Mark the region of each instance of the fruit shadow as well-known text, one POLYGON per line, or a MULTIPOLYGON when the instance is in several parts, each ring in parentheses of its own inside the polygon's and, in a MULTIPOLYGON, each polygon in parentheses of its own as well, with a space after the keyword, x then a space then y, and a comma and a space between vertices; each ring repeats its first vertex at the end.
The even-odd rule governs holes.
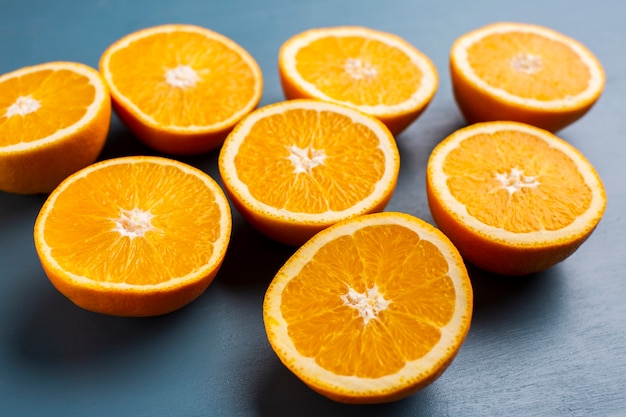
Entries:
POLYGON ((366 404, 362 405, 346 404, 333 401, 312 390, 300 380, 276 359, 275 366, 267 367, 265 372, 261 377, 262 388, 258 389, 257 408, 261 416, 272 417, 284 417, 291 416, 306 417, 310 416, 339 417, 354 417, 366 415, 372 417, 384 416, 405 415, 407 410, 411 410, 411 417, 418 417, 428 415, 420 413, 420 409, 424 408, 424 413, 428 412, 427 407, 420 407, 420 403, 427 403, 431 401, 432 391, 435 387, 431 385, 409 397, 398 401, 379 404, 366 404))
POLYGON ((563 289, 563 277, 558 264, 547 270, 523 276, 504 276, 491 273, 478 268, 470 264, 466 264, 472 284, 474 295, 474 308, 472 324, 472 328, 481 328, 487 331, 491 328, 506 326, 507 321, 511 326, 541 325, 555 319, 559 314, 563 289))
POLYGON ((428 123, 424 123, 421 119, 398 136, 396 141, 401 157, 400 170, 394 194, 386 210, 406 212, 433 224, 426 194, 426 170, 429 156, 436 145, 452 133, 465 125, 464 121, 457 117, 450 117, 450 111, 446 108, 438 106, 432 108, 423 117, 428 119, 428 123))
POLYGON ((157 156, 165 158, 177 160, 195 167, 203 171, 209 175, 221 185, 219 174, 218 165, 219 148, 203 153, 195 155, 174 155, 161 153, 147 146, 113 115, 110 130, 105 145, 98 158, 99 161, 114 158, 128 156, 157 156))
POLYGON ((102 160, 125 156, 144 155, 156 155, 158 154, 144 144, 113 114, 107 139, 103 148, 99 156, 98 160, 102 160))
POLYGON ((30 281, 42 283, 42 288, 30 289, 32 294, 23 295, 24 299, 28 298, 27 308, 16 319, 13 348, 15 357, 20 359, 25 366, 35 372, 44 372, 49 369, 69 369, 98 368, 109 359, 114 360, 142 345, 150 346, 170 330, 174 329, 176 325, 186 313, 184 309, 162 316, 142 318, 117 317, 91 312, 78 307, 58 292, 47 280, 41 271, 42 276, 30 277, 30 281))
POLYGON ((47 198, 47 194, 22 195, 0 192, 0 234, 8 236, 8 228, 27 222, 34 224, 39 211, 41 207, 47 198))
POLYGON ((262 296, 273 278, 280 268, 296 250, 296 248, 276 242, 264 236, 244 220, 233 207, 233 225, 230 244, 222 266, 216 278, 216 282, 228 289, 235 291, 248 292, 253 292, 262 296))

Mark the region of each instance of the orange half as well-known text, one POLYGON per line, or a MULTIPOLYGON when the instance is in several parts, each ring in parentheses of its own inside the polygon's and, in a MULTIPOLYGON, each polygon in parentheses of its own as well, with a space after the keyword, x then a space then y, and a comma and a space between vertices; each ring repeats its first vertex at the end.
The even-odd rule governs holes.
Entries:
POLYGON ((460 36, 454 43, 450 52, 450 70, 453 89, 459 108, 470 123, 503 120, 509 120, 527 123, 554 132, 576 121, 589 111, 601 95, 605 84, 605 74, 599 61, 588 48, 578 41, 551 29, 533 24, 503 22, 484 26, 460 36))
POLYGON ((54 286, 77 305, 88 310, 117 316, 150 316, 168 313, 184 306, 202 294, 214 278, 225 256, 231 234, 231 215, 226 197, 217 183, 205 173, 184 163, 164 158, 133 156, 100 161, 70 176, 50 194, 37 217, 34 230, 35 246, 45 272, 54 286))
POLYGON ((378 120, 347 106, 316 100, 288 100, 262 107, 244 118, 228 136, 220 152, 219 167, 224 187, 238 211, 258 230, 273 239, 283 243, 299 246, 317 232, 341 220, 367 213, 382 211, 393 195, 400 166, 400 157, 394 138, 386 127, 378 120))
POLYGON ((445 235, 427 223, 408 214, 385 212, 357 217, 334 225, 317 234, 300 248, 277 273, 266 292, 263 309, 265 327, 270 344, 284 365, 314 390, 336 401, 351 403, 371 403, 395 401, 414 393, 436 380, 453 361, 469 330, 472 314, 473 296, 471 284, 461 256, 445 235))
POLYGON ((436 146, 428 160, 426 180, 428 200, 434 220, 467 260, 484 269, 506 275, 522 275, 544 270, 571 256, 591 234, 603 216, 606 205, 606 194, 601 180, 593 166, 576 148, 548 131, 517 122, 486 122, 472 125, 455 132, 436 146))
POLYGON ((428 57, 408 42, 397 35, 364 27, 341 26, 311 29, 294 35, 283 44, 279 52, 279 72, 285 96, 289 99, 300 98, 314 98, 350 106, 381 120, 394 135, 398 135, 422 114, 433 98, 438 86, 438 76, 436 68, 428 57))
POLYGON ((92 163, 96 160, 105 144, 110 125, 111 101, 108 89, 103 79, 95 69, 80 63, 68 62, 49 62, 20 69, 0 76, 0 190, 22 194, 49 193, 66 177, 92 163))
POLYGON ((137 137, 156 150, 170 154, 197 154, 219 147, 228 133, 239 120, 257 106, 261 98, 263 83, 261 71, 256 61, 245 49, 228 37, 205 28, 193 25, 169 24, 144 29, 131 33, 114 42, 103 54, 100 61, 100 68, 110 88, 116 113, 137 137))

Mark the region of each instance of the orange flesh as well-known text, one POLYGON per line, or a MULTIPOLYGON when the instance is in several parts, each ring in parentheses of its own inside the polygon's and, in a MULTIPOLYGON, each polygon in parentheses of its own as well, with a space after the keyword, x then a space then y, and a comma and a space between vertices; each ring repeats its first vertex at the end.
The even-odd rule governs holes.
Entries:
POLYGON ((351 235, 332 240, 319 250, 312 259, 287 285, 282 294, 281 312, 287 323, 289 335, 301 355, 313 358, 322 367, 336 374, 366 378, 376 378, 395 373, 409 361, 416 360, 428 353, 441 337, 440 329, 450 321, 454 311, 455 290, 448 274, 448 263, 440 252, 432 243, 422 240, 414 231, 399 225, 367 226, 351 235), (345 304, 342 298, 348 293, 349 287, 361 294, 374 287, 390 303, 367 323, 356 308, 345 304))
POLYGON ((69 70, 44 70, 9 79, 0 84, 0 146, 6 146, 26 142, 33 142, 49 136, 61 129, 69 127, 79 121, 85 114, 89 105, 94 101, 96 92, 88 78, 69 70), (29 97, 39 103, 40 107, 35 111, 22 115, 17 113, 7 118, 7 113, 10 107, 16 103, 20 97, 29 97))
POLYGON ((297 70, 306 81, 312 84, 329 97, 359 105, 394 105, 407 101, 418 88, 421 83, 422 73, 404 52, 377 40, 348 36, 344 37, 330 37, 315 40, 300 49, 295 57, 297 70), (345 70, 349 59, 353 74, 358 74, 356 78, 345 70))
POLYGON ((248 63, 244 61, 238 53, 220 42, 210 39, 203 35, 189 32, 172 32, 153 35, 134 41, 127 47, 118 50, 112 55, 109 66, 114 84, 122 95, 134 102, 144 113, 153 117, 158 124, 183 127, 208 126, 219 123, 231 117, 252 100, 257 82, 248 63), (166 82, 166 72, 181 66, 191 67, 198 78, 195 84, 184 87, 176 87, 166 82))
MULTIPOLYGON (((467 50, 469 63, 476 75, 494 88, 501 88, 515 96, 543 101, 558 100, 579 94, 587 88, 590 78, 590 71, 577 54, 564 44, 535 34, 519 32, 488 35, 472 45, 467 50), (519 57, 527 54, 540 60, 539 66, 527 72, 520 69, 519 57)), ((526 60, 526 64, 534 65, 526 60)))
POLYGON ((257 121, 240 147, 234 162, 239 177, 243 183, 248 185, 249 190, 255 199, 276 208, 300 213, 323 213, 329 210, 340 211, 350 208, 372 193, 374 184, 382 177, 385 169, 385 158, 375 133, 363 125, 354 123, 350 118, 333 112, 299 109, 293 109, 280 114, 272 115, 257 121), (289 159, 291 146, 305 150, 311 158, 317 150, 325 155, 322 163, 313 167, 309 172, 294 174, 294 165, 289 159), (355 141, 359 142, 358 146, 354 146, 355 141))
POLYGON ((144 163, 115 165, 94 171, 70 185, 57 200, 47 220, 44 239, 52 249, 52 257, 67 271, 80 276, 101 278, 105 282, 145 285, 160 283, 174 277, 180 277, 192 272, 207 262, 214 250, 213 244, 218 238, 220 211, 214 197, 202 181, 174 167, 144 163), (114 220, 120 218, 120 210, 132 210, 136 208, 149 212, 153 215, 151 222, 154 229, 132 239, 115 231, 116 224, 114 220))
POLYGON ((465 140, 447 156, 443 169, 447 177, 447 185, 453 197, 466 207, 469 214, 485 224, 517 233, 533 232, 544 230, 558 230, 570 224, 590 207, 592 196, 591 191, 578 171, 575 163, 562 152, 550 146, 544 141, 527 133, 515 131, 502 131, 491 134, 477 134, 465 140), (514 169, 520 169, 526 177, 533 177, 539 184, 535 186, 523 187, 518 191, 510 193, 496 177, 496 173, 507 174, 514 169))

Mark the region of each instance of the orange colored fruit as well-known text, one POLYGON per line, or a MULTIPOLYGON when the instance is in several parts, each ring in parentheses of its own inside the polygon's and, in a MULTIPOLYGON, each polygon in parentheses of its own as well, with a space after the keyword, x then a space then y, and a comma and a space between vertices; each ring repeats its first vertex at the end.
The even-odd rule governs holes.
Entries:
POLYGON ((49 193, 67 176, 92 163, 97 159, 105 143, 110 125, 111 104, 108 89, 99 73, 94 69, 83 64, 70 62, 50 62, 22 68, 15 71, 0 75, 0 190, 20 194, 49 193))
POLYGON ((261 98, 263 83, 261 71, 256 61, 244 48, 225 36, 201 27, 191 25, 169 24, 140 30, 127 35, 113 43, 103 54, 100 61, 101 71, 110 87, 115 110, 120 118, 138 138, 153 149, 168 154, 198 154, 219 147, 227 134, 239 120, 257 106, 261 98))
POLYGON ((554 132, 559 130, 579 119, 594 105, 603 91, 605 80, 603 68, 595 56, 580 42, 548 28, 535 25, 519 23, 498 23, 485 26, 460 36, 453 44, 450 54, 450 68, 453 91, 460 110, 469 123, 503 120, 523 122, 554 132))
POLYGON ((412 394, 436 380, 453 361, 469 330, 472 315, 473 295, 471 284, 461 256, 449 240, 439 231, 420 219, 404 213, 383 212, 350 219, 331 226, 310 239, 286 262, 273 279, 266 293, 263 306, 264 324, 270 344, 283 364, 314 390, 336 401, 351 403, 372 403, 394 401, 412 394))
POLYGON ((279 73, 285 95, 288 99, 299 98, 314 98, 350 106, 380 119, 394 135, 398 135, 421 115, 431 101, 438 87, 438 75, 435 67, 429 58, 405 40, 393 34, 363 27, 343 26, 311 29, 295 35, 284 43, 279 52, 279 73))
POLYGON ((434 220, 467 260, 483 269, 505 275, 524 275, 546 269, 567 258, 587 239, 600 221, 606 206, 606 194, 600 178, 590 162, 574 147, 548 131, 517 122, 484 122, 458 130, 435 147, 429 159, 427 167, 427 196, 434 220))
POLYGON ((336 222, 363 214, 383 210, 391 198, 396 185, 400 161, 397 146, 391 133, 379 120, 346 106, 315 100, 300 99, 282 102, 263 107, 246 116, 228 136, 221 150, 218 164, 224 187, 233 204, 246 220, 261 232, 279 242, 299 246, 316 233, 336 222))
POLYGON ((152 316, 168 313, 184 306, 202 294, 214 278, 225 256, 231 233, 231 215, 226 197, 217 183, 204 172, 178 161, 157 157, 132 156, 106 160, 94 164, 70 176, 51 193, 37 217, 34 230, 35 247, 47 276, 55 287, 78 306, 96 312, 120 316, 152 316))

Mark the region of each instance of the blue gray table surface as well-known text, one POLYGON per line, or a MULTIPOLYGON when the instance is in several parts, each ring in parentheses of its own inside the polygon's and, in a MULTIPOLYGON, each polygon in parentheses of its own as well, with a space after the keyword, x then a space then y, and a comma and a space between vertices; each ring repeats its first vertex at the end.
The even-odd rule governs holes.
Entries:
MULTIPOLYGON (((503 278, 470 268, 475 294, 475 308, 471 331, 456 360, 440 379, 412 397, 392 404, 357 406, 337 404, 309 390, 279 362, 267 342, 262 321, 262 299, 269 281, 294 250, 260 237, 234 210, 231 246, 218 276, 201 298, 179 311, 162 317, 137 319, 111 317, 80 310, 56 291, 44 275, 34 249, 31 227, 45 196, 22 196, 0 193, 0 416, 35 416, 211 416, 240 417, 319 416, 626 416, 626 184, 626 4, 619 0, 478 0, 474 1, 370 0, 353 1, 335 0, 132 0, 26 0, 6 2, 0 8, 0 74, 36 63, 58 60, 79 61, 95 67, 104 48, 120 37, 137 29, 164 23, 190 23, 210 28, 236 40, 258 60, 264 74, 265 86, 261 105, 283 100, 277 73, 277 55, 280 44, 293 34, 312 27, 352 24, 367 26, 399 34, 432 58, 442 79, 434 101, 422 117, 398 138, 402 164, 397 190, 387 209, 407 212, 432 222, 425 195, 424 178, 427 155, 440 140, 464 124, 452 96, 447 64, 449 48, 457 35, 494 21, 521 21, 549 26, 583 42, 599 57, 608 75, 605 93, 588 115, 558 134, 582 151, 595 166, 607 187, 608 208, 596 232, 571 258, 545 272, 522 278, 503 278)), ((114 116, 109 137, 101 159, 131 154, 150 154, 114 116)), ((217 151, 200 156, 180 158, 219 179, 216 165, 217 151)))

